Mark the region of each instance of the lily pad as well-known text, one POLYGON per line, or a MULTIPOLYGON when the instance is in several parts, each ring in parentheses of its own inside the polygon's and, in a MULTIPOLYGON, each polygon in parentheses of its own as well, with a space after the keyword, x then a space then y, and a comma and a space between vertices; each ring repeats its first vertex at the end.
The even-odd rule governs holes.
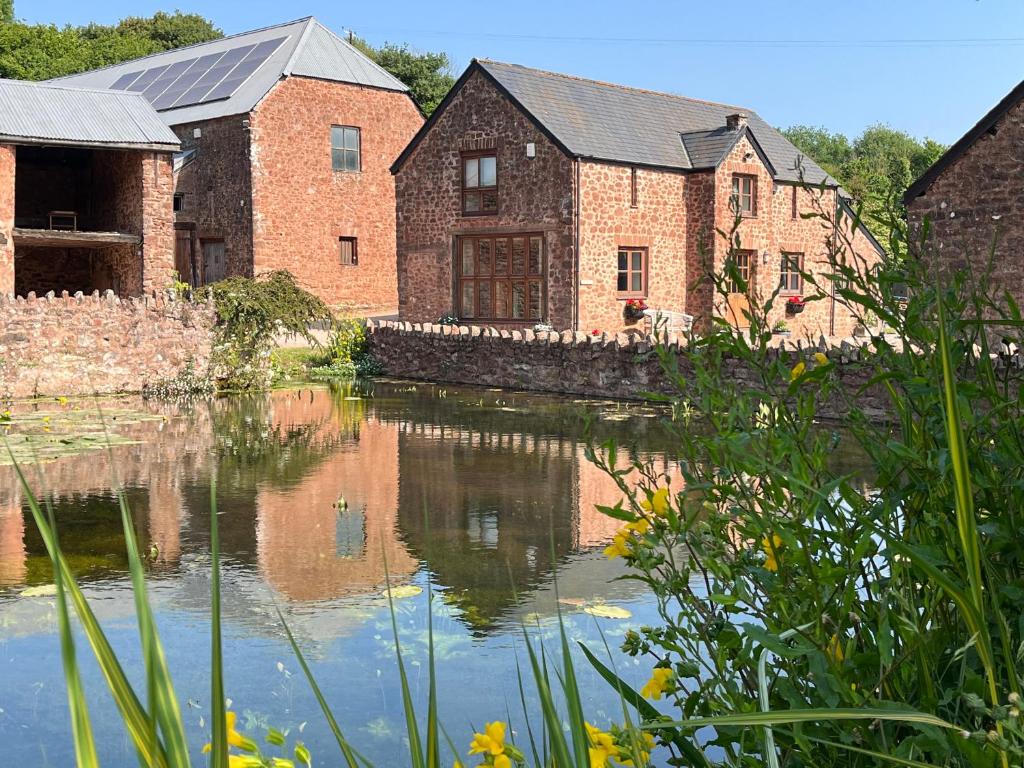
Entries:
POLYGON ((421 587, 414 585, 402 585, 393 587, 389 590, 384 590, 381 594, 385 597, 389 596, 393 599, 398 599, 412 597, 419 595, 423 591, 421 587))
POLYGON ((56 595, 56 584, 47 584, 34 587, 31 587, 21 591, 19 595, 23 597, 27 597, 31 598, 36 597, 47 597, 56 595))
POLYGON ((617 606, 600 603, 587 605, 583 608, 584 612, 600 618, 617 619, 621 620, 632 618, 632 613, 627 609, 617 606))

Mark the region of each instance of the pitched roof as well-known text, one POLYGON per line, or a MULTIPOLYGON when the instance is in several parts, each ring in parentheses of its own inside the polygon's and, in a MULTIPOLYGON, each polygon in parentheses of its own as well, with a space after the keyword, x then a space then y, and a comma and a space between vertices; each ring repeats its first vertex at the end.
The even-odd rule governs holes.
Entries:
POLYGON ((132 93, 85 89, 42 83, 0 79, 0 142, 32 143, 162 149, 172 151, 179 147, 178 139, 141 95, 132 93))
MULTIPOLYGON (((748 128, 771 165, 776 179, 783 181, 836 184, 830 176, 755 113, 744 108, 596 81, 478 58, 470 66, 460 83, 473 71, 482 71, 535 121, 566 152, 577 157, 682 170, 713 168, 737 139, 737 132, 724 130, 727 116, 741 111, 749 116, 748 128)), ((430 120, 396 164, 396 170, 430 125, 430 120)), ((432 120, 447 106, 444 102, 432 116, 432 120)))
POLYGON ((925 171, 907 190, 903 197, 904 204, 908 205, 917 197, 925 193, 934 180, 963 154, 983 135, 993 129, 996 123, 1024 98, 1024 81, 1022 81, 925 171))
POLYGON ((294 21, 160 53, 102 68, 64 77, 51 81, 68 85, 107 89, 132 72, 174 65, 186 66, 185 62, 263 43, 270 47, 278 40, 278 45, 256 69, 232 92, 224 98, 158 110, 164 121, 170 126, 250 112, 281 78, 291 75, 303 76, 403 92, 408 90, 404 84, 312 17, 294 21))

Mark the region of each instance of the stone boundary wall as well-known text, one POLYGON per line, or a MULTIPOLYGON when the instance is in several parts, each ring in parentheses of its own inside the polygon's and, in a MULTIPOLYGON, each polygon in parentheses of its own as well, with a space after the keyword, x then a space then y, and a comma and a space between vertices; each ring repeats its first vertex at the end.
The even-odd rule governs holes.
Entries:
POLYGON ((116 298, 113 292, 69 295, 65 290, 59 297, 52 292, 38 298, 32 292, 26 297, 0 296, 0 398, 136 392, 161 380, 173 378, 190 363, 200 375, 208 372, 215 315, 212 305, 182 302, 167 294, 127 299, 116 298))
MULTIPOLYGON (((664 374, 650 337, 620 333, 593 336, 582 332, 536 332, 532 330, 503 330, 474 326, 449 326, 390 321, 367 321, 367 336, 370 350, 387 375, 404 378, 619 399, 639 399, 641 392, 679 394, 664 374)), ((821 350, 834 362, 847 394, 859 404, 870 418, 887 420, 889 395, 882 384, 863 388, 876 372, 860 361, 866 347, 843 341, 832 343, 823 340, 816 346, 788 339, 782 340, 777 353, 788 356, 793 365, 821 350)), ((834 402, 823 403, 819 414, 826 418, 843 419, 848 409, 845 399, 836 398, 834 402)), ((753 373, 737 360, 731 372, 736 379, 753 379, 753 373)), ((682 337, 673 336, 668 342, 677 350, 685 343, 682 337)), ((685 357, 679 356, 679 371, 685 375, 688 367, 685 357)))

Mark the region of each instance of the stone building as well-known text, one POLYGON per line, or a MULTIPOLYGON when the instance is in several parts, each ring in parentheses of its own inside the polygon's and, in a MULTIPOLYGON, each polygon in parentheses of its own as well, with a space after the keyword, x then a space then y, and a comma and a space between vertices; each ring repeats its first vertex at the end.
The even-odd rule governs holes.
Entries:
POLYGON ((62 83, 93 88, 120 89, 142 93, 181 140, 181 151, 175 158, 176 269, 183 279, 197 286, 226 277, 288 269, 302 285, 330 303, 372 311, 396 306, 394 204, 394 181, 388 168, 424 121, 406 86, 314 19, 308 18, 163 53, 60 79, 62 83))
POLYGON ((141 96, 0 79, 0 295, 108 290, 123 296, 137 296, 168 284, 173 271, 172 155, 180 147, 176 137, 141 96))
MULTIPOLYGON (((920 249, 924 223, 928 221, 928 235, 918 256, 938 268, 941 275, 948 278, 954 272, 972 269, 974 283, 982 288, 991 287, 995 300, 1002 303, 1005 290, 1019 303, 1024 302, 1024 281, 1021 276, 1024 247, 1024 156, 1021 149, 1024 138, 1024 85, 1022 81, 908 188, 904 198, 911 232, 910 242, 912 249, 920 249)), ((1008 329, 997 329, 992 334, 1000 336, 1008 329)))
MULTIPOLYGON (((838 235, 833 224, 807 214, 823 213, 830 221, 844 204, 837 183, 757 115, 741 108, 587 80, 493 61, 475 60, 396 162, 399 303, 402 320, 433 322, 450 312, 466 322, 515 327, 545 322, 559 329, 616 331, 630 325, 624 306, 629 299, 642 299, 651 309, 692 314, 704 327, 714 314, 745 326, 749 296, 738 290, 722 298, 698 279, 710 273, 724 274, 729 242, 718 233, 735 231, 737 269, 748 278, 752 294, 764 299, 783 286, 770 321, 784 320, 794 334, 850 335, 856 322, 826 278, 827 294, 798 313, 782 306, 805 291, 803 273, 836 274, 831 258, 838 235)), ((860 267, 869 268, 882 251, 862 228, 850 238, 860 267)))

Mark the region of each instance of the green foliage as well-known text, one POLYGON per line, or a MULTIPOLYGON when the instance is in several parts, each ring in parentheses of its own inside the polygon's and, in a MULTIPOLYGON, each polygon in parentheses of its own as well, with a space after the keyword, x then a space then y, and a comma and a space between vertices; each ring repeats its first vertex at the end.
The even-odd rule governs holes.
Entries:
POLYGON ((385 43, 381 48, 376 48, 360 38, 352 36, 351 42, 354 46, 390 73, 407 85, 413 98, 427 116, 433 112, 454 84, 455 79, 451 71, 451 63, 448 55, 442 52, 417 52, 407 44, 385 43))
MULTIPOLYGON (((1018 544, 1024 506, 1024 400, 1019 396, 1022 373, 990 356, 989 337, 997 332, 1019 344, 1024 323, 1014 305, 968 273, 937 286, 924 261, 906 259, 906 244, 896 236, 892 258, 876 271, 854 260, 849 242, 831 254, 833 276, 805 275, 808 299, 831 294, 833 279, 844 304, 865 323, 871 314, 890 330, 846 362, 811 349, 782 355, 771 340, 767 311, 778 296, 750 297, 750 330, 739 331, 723 321, 676 354, 663 346, 656 352, 690 407, 704 415, 703 425, 673 424, 682 479, 672 482, 658 466, 639 463, 640 484, 627 483, 613 443, 590 455, 618 480, 626 501, 606 512, 627 522, 607 554, 624 557, 658 602, 660 622, 628 632, 622 649, 668 675, 645 686, 648 695, 665 696, 677 723, 657 722, 664 739, 673 744, 712 717, 720 724, 701 746, 715 746, 729 766, 833 766, 930 765, 955 767, 1020 765, 1024 754, 1024 731, 1020 724, 1020 650, 1024 641, 1024 562, 1018 544), (874 406, 852 396, 850 376, 869 380, 896 422, 880 422, 874 406), (853 449, 866 456, 869 469, 856 477, 835 469, 832 452, 853 449), (848 407, 844 427, 822 424, 825 404, 848 407), (854 721, 898 707, 920 713, 895 720, 854 721), (910 298, 893 295, 906 280, 910 298)), ((707 277, 723 298, 734 275, 707 277)))
MULTIPOLYGON (((0 24, 0 77, 17 79, 40 80, 62 76, 114 64, 169 49, 222 37, 222 31, 202 16, 176 11, 172 14, 159 12, 148 18, 129 17, 114 25, 91 24, 80 27, 40 24, 30 25, 15 21, 0 24)), ((0 19, 5 10, 3 3, 11 0, 0 0, 0 19)))
POLYGON ((10 23, 14 21, 14 5, 13 0, 0 0, 0 23, 10 23))
POLYGON ((322 357, 310 370, 311 378, 318 379, 351 378, 379 375, 382 369, 369 353, 364 319, 351 318, 338 321, 322 357))
POLYGON ((785 129, 781 132, 798 148, 838 181, 855 199, 865 205, 865 222, 878 237, 887 236, 889 232, 884 213, 895 205, 901 206, 902 197, 909 185, 925 171, 945 150, 945 146, 929 138, 919 141, 907 134, 884 125, 877 124, 867 128, 860 136, 851 142, 846 136, 818 127, 799 125, 785 129))
POLYGON ((275 271, 255 278, 233 277, 213 284, 204 289, 205 294, 212 298, 218 318, 211 362, 211 369, 221 389, 234 390, 264 389, 270 385, 272 378, 270 355, 278 334, 300 335, 315 344, 309 327, 330 318, 329 309, 320 299, 299 287, 288 271, 275 271))
POLYGON ((189 360, 181 371, 173 378, 165 379, 146 385, 141 392, 144 399, 172 400, 186 400, 209 397, 215 390, 215 385, 209 375, 201 374, 196 371, 193 361, 189 360))

